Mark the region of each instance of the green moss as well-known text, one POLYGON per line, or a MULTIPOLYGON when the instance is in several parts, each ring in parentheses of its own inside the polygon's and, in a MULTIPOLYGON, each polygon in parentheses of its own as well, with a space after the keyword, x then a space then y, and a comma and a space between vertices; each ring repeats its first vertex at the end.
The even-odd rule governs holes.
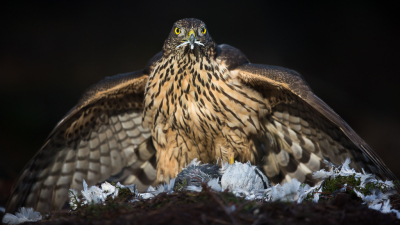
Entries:
POLYGON ((347 187, 345 192, 349 194, 352 198, 356 199, 358 195, 354 192, 354 188, 360 185, 362 183, 361 182, 360 178, 356 178, 354 173, 353 175, 349 176, 338 176, 334 178, 329 178, 325 180, 322 186, 322 193, 321 197, 325 197, 328 198, 333 197, 330 195, 332 195, 347 184, 347 187))
POLYGON ((371 190, 376 189, 381 190, 379 191, 385 192, 389 190, 389 187, 386 185, 381 183, 375 182, 377 183, 369 183, 365 185, 365 188, 358 188, 361 193, 365 194, 363 195, 368 195, 372 194, 371 191, 371 190))
MULTIPOLYGON (((358 187, 361 183, 361 179, 356 177, 354 173, 353 175, 349 176, 338 176, 334 178, 329 178, 324 181, 322 185, 322 190, 319 201, 324 201, 332 199, 340 189, 345 187, 346 183, 347 184, 345 192, 351 196, 351 198, 361 200, 356 194, 355 190, 362 193, 364 195, 372 195, 371 190, 376 189, 381 190, 379 191, 385 192, 389 190, 388 186, 384 184, 376 182, 374 183, 369 183, 364 186, 366 187, 358 187)), ((314 192, 307 195, 304 201, 312 201, 314 192)))
POLYGON ((219 195, 226 205, 227 204, 232 203, 237 204, 242 203, 246 201, 245 199, 240 197, 236 197, 233 193, 229 192, 223 192, 219 194, 219 195))
POLYGON ((248 203, 247 201, 243 207, 242 211, 247 212, 252 210, 256 208, 257 207, 259 207, 257 203, 254 201, 248 201, 248 203))
POLYGON ((134 197, 135 195, 134 193, 130 193, 132 192, 127 188, 125 188, 115 187, 119 189, 118 196, 116 197, 126 199, 127 197, 132 196, 134 197))
POLYGON ((74 214, 81 218, 85 218, 90 220, 95 219, 113 217, 113 215, 119 214, 128 210, 132 209, 132 206, 128 204, 123 203, 114 201, 108 201, 105 205, 101 204, 92 204, 83 206, 79 209, 74 212, 74 214))
POLYGON ((309 193, 304 199, 303 202, 309 202, 313 201, 314 198, 313 197, 314 191, 313 193, 309 193))
POLYGON ((187 181, 185 178, 182 183, 178 183, 180 182, 176 183, 176 184, 174 188, 174 191, 176 192, 183 191, 186 187, 187 189, 188 183, 187 185, 187 181))

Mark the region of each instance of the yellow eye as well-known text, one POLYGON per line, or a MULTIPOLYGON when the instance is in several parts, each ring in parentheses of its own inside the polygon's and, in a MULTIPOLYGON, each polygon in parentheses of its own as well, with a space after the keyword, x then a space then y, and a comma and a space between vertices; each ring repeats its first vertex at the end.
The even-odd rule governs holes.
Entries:
POLYGON ((206 28, 204 26, 201 31, 204 35, 206 32, 206 28))
POLYGON ((176 34, 180 34, 181 30, 179 28, 175 28, 175 32, 176 34))

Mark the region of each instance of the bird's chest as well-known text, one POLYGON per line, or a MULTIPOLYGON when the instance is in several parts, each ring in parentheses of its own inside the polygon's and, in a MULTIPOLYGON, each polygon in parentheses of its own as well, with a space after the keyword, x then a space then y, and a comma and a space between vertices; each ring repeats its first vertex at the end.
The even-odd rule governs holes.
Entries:
POLYGON ((209 59, 197 59, 186 58, 178 60, 171 58, 159 61, 149 79, 145 95, 145 108, 143 114, 143 125, 152 129, 153 141, 158 149, 165 149, 176 157, 185 152, 189 152, 188 158, 199 158, 205 161, 209 161, 231 148, 239 148, 247 144, 249 138, 259 127, 259 102, 255 101, 254 93, 248 91, 229 72, 226 68, 209 59))

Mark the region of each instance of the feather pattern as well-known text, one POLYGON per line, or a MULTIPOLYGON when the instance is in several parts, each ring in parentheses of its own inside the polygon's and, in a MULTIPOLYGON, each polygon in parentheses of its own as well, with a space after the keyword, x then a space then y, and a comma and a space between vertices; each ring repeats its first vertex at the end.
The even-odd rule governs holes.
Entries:
MULTIPOLYGON (((307 171, 308 168, 311 172, 316 171, 323 167, 322 160, 325 159, 332 163, 339 165, 347 158, 352 159, 351 167, 360 172, 363 170, 377 175, 383 179, 397 180, 393 174, 371 148, 330 108, 324 102, 314 95, 308 85, 299 74, 291 70, 275 66, 251 64, 244 64, 231 71, 231 73, 237 74, 242 83, 247 85, 260 92, 271 107, 267 119, 270 128, 269 131, 273 134, 278 133, 273 141, 279 141, 285 143, 280 145, 275 145, 270 154, 275 150, 278 154, 286 155, 279 152, 284 151, 288 153, 290 159, 293 154, 293 159, 288 161, 297 166, 298 170, 307 171), (300 153, 300 150, 306 159, 310 155, 309 160, 314 160, 314 163, 306 165, 300 163, 300 159, 296 159, 295 155, 300 153), (319 166, 315 161, 320 160, 319 166)), ((277 183, 288 181, 298 175, 291 175, 289 171, 283 168, 277 169, 273 161, 278 160, 272 156, 268 156, 264 162, 265 168, 271 171, 271 167, 275 169, 276 177, 272 178, 272 182, 277 183)))
POLYGON ((85 179, 90 186, 106 180, 125 181, 136 183, 140 186, 147 186, 155 180, 154 149, 152 143, 148 141, 151 135, 150 130, 143 128, 141 124, 143 94, 139 92, 144 89, 137 84, 145 84, 147 78, 141 71, 117 76, 95 86, 88 90, 79 103, 59 124, 52 133, 43 147, 25 168, 14 187, 13 194, 8 204, 7 210, 13 211, 22 205, 32 207, 41 212, 46 212, 52 209, 59 209, 66 203, 69 188, 81 190, 83 181, 85 179), (127 90, 129 85, 134 87, 127 90))

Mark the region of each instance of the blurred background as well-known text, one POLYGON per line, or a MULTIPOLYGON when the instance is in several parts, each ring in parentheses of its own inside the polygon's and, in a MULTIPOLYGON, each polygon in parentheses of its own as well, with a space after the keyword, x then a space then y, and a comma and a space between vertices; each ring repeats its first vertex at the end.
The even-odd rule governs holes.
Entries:
POLYGON ((28 2, 2 1, 0 5, 0 196, 0 206, 4 206, 14 180, 27 162, 39 149, 55 125, 75 104, 84 90, 107 76, 142 69, 150 58, 160 50, 174 22, 182 18, 193 17, 203 20, 208 25, 208 30, 216 42, 230 44, 240 49, 254 63, 277 65, 293 69, 301 73, 317 95, 329 105, 372 147, 395 174, 400 177, 400 112, 399 75, 400 49, 399 14, 396 6, 380 1, 325 1, 311 2, 295 1, 263 2, 249 1, 236 2, 232 1, 146 1, 111 3, 107 1, 80 2, 64 1, 32 1, 28 2))

